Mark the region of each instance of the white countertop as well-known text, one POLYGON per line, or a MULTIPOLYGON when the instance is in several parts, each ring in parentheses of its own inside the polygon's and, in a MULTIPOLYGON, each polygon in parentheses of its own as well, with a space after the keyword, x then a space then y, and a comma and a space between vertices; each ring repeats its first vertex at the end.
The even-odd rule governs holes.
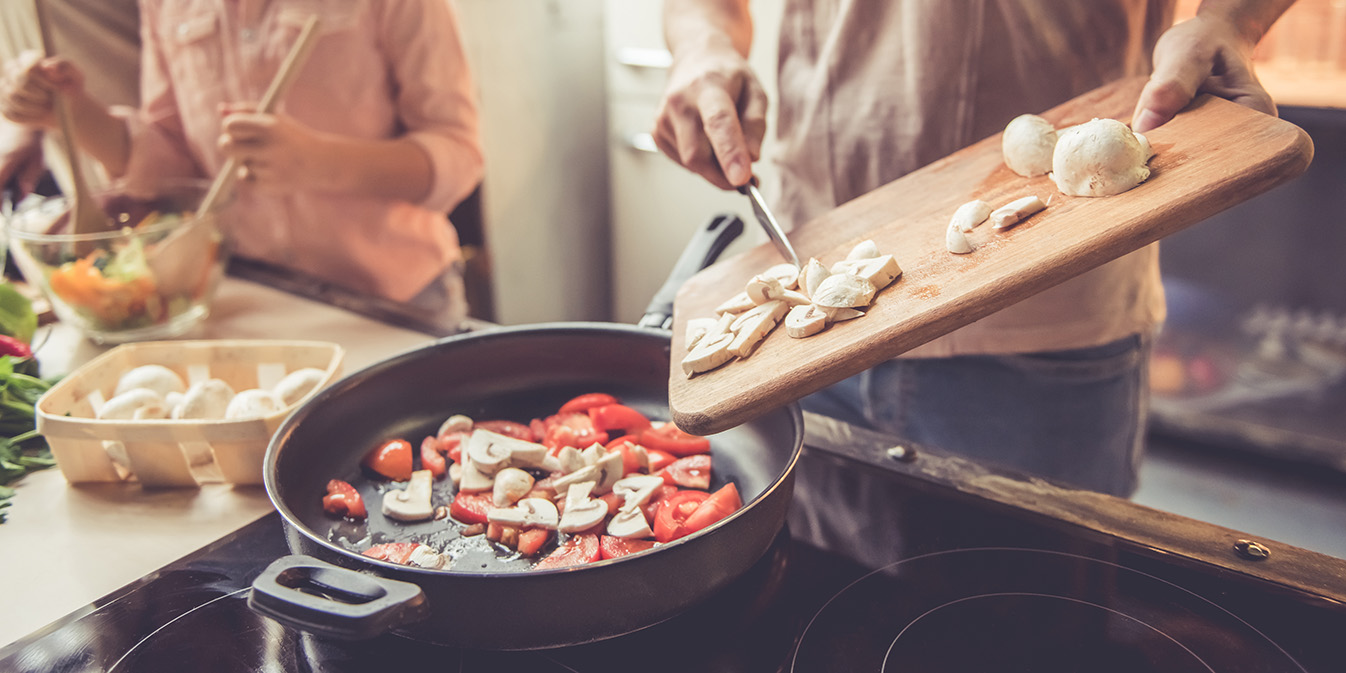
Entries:
MULTIPOLYGON (((57 468, 29 474, 14 484, 17 490, 5 524, 0 524, 0 575, 5 581, 0 619, 0 647, 12 643, 73 612, 89 609, 91 602, 273 511, 263 487, 207 484, 199 488, 147 490, 134 483, 69 485, 57 468)), ((432 342, 431 336, 371 320, 347 311, 305 299, 252 282, 230 277, 225 279, 208 320, 184 339, 299 339, 335 342, 345 349, 343 372, 348 374, 393 355, 432 342)), ((66 373, 110 348, 92 344, 71 328, 58 323, 38 330, 36 353, 44 374, 66 373)))

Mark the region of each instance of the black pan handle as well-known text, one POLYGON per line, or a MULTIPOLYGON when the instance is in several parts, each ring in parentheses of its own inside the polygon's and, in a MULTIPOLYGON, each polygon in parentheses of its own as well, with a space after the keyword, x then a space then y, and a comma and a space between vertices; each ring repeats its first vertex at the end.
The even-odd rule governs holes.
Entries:
POLYGON ((306 555, 291 555, 275 560, 253 581, 248 600, 251 609, 293 628, 338 639, 363 640, 384 634, 396 627, 423 619, 430 613, 424 592, 417 585, 336 566, 306 555))
POLYGON ((645 314, 638 323, 640 326, 671 329, 674 300, 678 291, 684 283, 698 272, 714 263, 723 252, 744 230, 744 223, 737 215, 722 214, 714 217, 707 224, 695 231, 674 266, 667 279, 646 308, 645 314))

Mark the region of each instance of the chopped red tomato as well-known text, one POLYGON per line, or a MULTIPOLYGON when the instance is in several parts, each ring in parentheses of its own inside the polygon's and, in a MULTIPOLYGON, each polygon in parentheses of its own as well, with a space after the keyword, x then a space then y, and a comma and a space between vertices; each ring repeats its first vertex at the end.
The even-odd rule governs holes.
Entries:
POLYGON ((536 441, 531 427, 525 424, 506 420, 486 420, 476 422, 473 429, 480 428, 503 435, 526 441, 536 441))
POLYGON ((683 535, 698 531, 728 516, 742 507, 741 498, 736 486, 731 482, 722 487, 707 498, 697 508, 682 524, 680 531, 683 535))
POLYGON ((592 419, 585 413, 556 414, 543 420, 546 430, 541 442, 554 454, 567 445, 582 450, 595 443, 604 444, 608 441, 608 435, 595 427, 592 419))
POLYGON ((413 551, 422 544, 414 542, 398 542, 377 544, 361 553, 372 558, 402 565, 406 565, 413 551))
POLYGON ((547 528, 533 527, 528 527, 521 530, 519 534, 517 551, 524 556, 531 557, 537 554, 550 538, 551 532, 547 528))
POLYGON ((602 559, 610 559, 628 555, 649 549, 654 547, 656 541, 645 539, 627 539, 604 535, 599 538, 600 555, 602 559))
POLYGON ((650 427, 651 422, 645 415, 633 408, 616 403, 588 408, 587 412, 597 429, 604 432, 618 429, 622 429, 628 432, 638 432, 650 427))
POLYGON ((677 458, 673 455, 664 451, 656 450, 647 448, 647 453, 649 460, 649 470, 651 474, 658 472, 673 463, 677 458))
POLYGON ((539 569, 552 569, 584 564, 595 561, 600 559, 599 541, 597 535, 589 534, 580 534, 572 536, 550 554, 539 561, 535 567, 539 569))
POLYGON ((429 470, 435 478, 443 476, 447 470, 447 464, 445 456, 440 453, 438 439, 433 436, 427 436, 422 441, 420 448, 420 456, 422 469, 429 470))
POLYGON ((467 432, 450 432, 437 437, 439 451, 446 454, 449 460, 456 463, 461 462, 461 452, 464 445, 471 434, 467 432))
POLYGON ((653 528, 656 540, 660 542, 669 542, 679 538, 686 534, 682 529, 682 525, 711 494, 704 491, 690 490, 681 490, 668 497, 661 502, 656 512, 653 528))
POLYGON ((449 512, 450 516, 456 520, 468 524, 488 524, 487 513, 493 506, 491 492, 477 493, 459 493, 454 495, 449 512))
POLYGON ((684 488, 709 489, 710 483, 712 460, 710 454, 697 454, 676 460, 656 473, 667 482, 684 488))
POLYGON ((348 482, 333 479, 327 483, 327 493, 323 499, 323 509, 330 514, 358 519, 363 519, 367 517, 367 511, 359 492, 348 482))
POLYGON ((707 438, 686 433, 669 421, 658 427, 651 427, 641 432, 639 442, 648 449, 664 451, 678 457, 688 456, 695 454, 708 453, 710 449, 710 443, 707 438))
POLYGON ((657 489, 643 509, 646 519, 653 526, 660 503, 680 490, 676 486, 668 484, 664 484, 657 489))
POLYGON ((616 514, 624 502, 624 497, 620 496, 615 493, 610 492, 598 497, 607 504, 608 512, 609 516, 616 514))
POLYGON ((365 458, 363 464, 372 471, 395 481, 406 481, 410 479, 413 466, 412 444, 405 439, 391 439, 374 448, 365 458))
POLYGON ((563 414, 580 412, 584 412, 591 408, 609 404, 619 403, 621 401, 614 396, 604 393, 588 393, 577 396, 568 401, 560 407, 558 413, 563 414))

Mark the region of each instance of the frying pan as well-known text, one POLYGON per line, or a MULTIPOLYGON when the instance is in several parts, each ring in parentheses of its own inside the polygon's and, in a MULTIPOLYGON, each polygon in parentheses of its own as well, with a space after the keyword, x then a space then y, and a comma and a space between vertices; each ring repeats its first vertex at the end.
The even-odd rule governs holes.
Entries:
MULTIPOLYGON (((665 323, 680 280, 710 263, 743 227, 740 219, 720 216, 697 232, 654 302, 642 325, 575 322, 501 328, 449 337, 376 364, 340 380, 296 410, 276 432, 265 456, 264 479, 268 494, 283 519, 292 556, 277 560, 255 580, 248 602, 253 609, 301 630, 338 638, 366 638, 388 633, 449 646, 496 650, 534 649, 574 645, 623 635, 664 621, 699 603, 744 573, 764 554, 784 524, 803 435, 802 415, 796 404, 774 409, 752 422, 711 436, 713 489, 733 480, 745 503, 736 513, 696 534, 635 555, 555 570, 528 570, 526 561, 500 557, 481 536, 459 537, 459 525, 443 521, 408 524, 384 519, 378 508, 388 484, 362 477, 360 461, 370 448, 391 437, 404 437, 417 444, 451 414, 521 421, 549 415, 577 393, 608 392, 654 419, 666 420, 671 338, 666 329, 646 325, 665 323), (418 541, 457 555, 451 568, 441 570, 403 566, 362 556, 358 551, 378 542, 418 541), (323 512, 321 499, 328 479, 345 478, 360 490, 370 512, 361 524, 337 520, 323 512)), ((435 503, 447 503, 452 484, 436 481, 435 503)))

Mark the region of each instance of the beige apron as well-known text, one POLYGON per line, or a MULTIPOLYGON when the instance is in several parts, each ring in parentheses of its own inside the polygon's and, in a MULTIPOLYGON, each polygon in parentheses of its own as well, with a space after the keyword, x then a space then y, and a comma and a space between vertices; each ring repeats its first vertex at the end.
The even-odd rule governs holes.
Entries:
MULTIPOLYGON (((1001 130, 1016 114, 1040 112, 1116 78, 1148 73, 1154 42, 1172 22, 1173 0, 786 0, 780 35, 778 135, 780 143, 777 215, 789 226, 807 220, 1001 130)), ((932 357, 962 354, 1027 352, 1086 347, 1153 330, 1165 314, 1156 243, 908 352, 905 356, 932 357)))

